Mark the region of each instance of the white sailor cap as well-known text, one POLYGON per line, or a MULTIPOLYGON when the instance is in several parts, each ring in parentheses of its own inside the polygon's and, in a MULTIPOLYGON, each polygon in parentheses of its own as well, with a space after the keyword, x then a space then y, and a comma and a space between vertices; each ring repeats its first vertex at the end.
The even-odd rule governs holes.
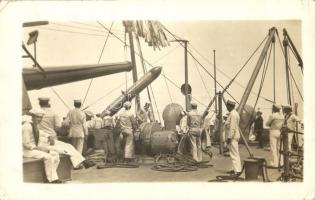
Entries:
POLYGON ((281 105, 277 104, 273 104, 273 108, 274 107, 280 110, 281 109, 281 105))
POLYGON ((48 102, 50 99, 51 98, 45 97, 40 97, 37 99, 41 102, 48 102))
POLYGON ((94 113, 92 111, 86 110, 83 112, 88 116, 93 117, 94 115, 94 113))
POLYGON ((291 109, 292 111, 292 106, 287 104, 281 106, 283 107, 281 108, 286 109, 291 109))
POLYGON ((197 103, 195 102, 191 102, 191 106, 193 107, 197 107, 197 103))
POLYGON ((41 117, 45 115, 45 111, 43 109, 39 108, 33 108, 28 112, 32 115, 33 115, 41 117))
POLYGON ((130 101, 126 101, 123 105, 126 109, 127 108, 131 107, 131 102, 130 101))
POLYGON ((232 100, 227 100, 226 104, 228 105, 235 106, 235 102, 231 101, 232 100))

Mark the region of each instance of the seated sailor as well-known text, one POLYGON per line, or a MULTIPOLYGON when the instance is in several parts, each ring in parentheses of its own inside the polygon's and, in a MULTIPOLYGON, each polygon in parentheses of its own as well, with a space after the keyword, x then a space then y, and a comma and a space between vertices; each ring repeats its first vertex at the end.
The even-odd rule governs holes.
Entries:
POLYGON ((22 118, 22 131, 23 153, 23 157, 32 158, 37 158, 37 159, 41 158, 44 160, 45 172, 48 182, 53 183, 62 183, 58 180, 57 169, 60 161, 59 158, 59 154, 55 152, 45 148, 43 148, 37 145, 39 135, 41 131, 39 131, 37 125, 42 119, 44 115, 44 111, 40 109, 33 109, 28 112, 32 115, 30 116, 25 114, 22 118))

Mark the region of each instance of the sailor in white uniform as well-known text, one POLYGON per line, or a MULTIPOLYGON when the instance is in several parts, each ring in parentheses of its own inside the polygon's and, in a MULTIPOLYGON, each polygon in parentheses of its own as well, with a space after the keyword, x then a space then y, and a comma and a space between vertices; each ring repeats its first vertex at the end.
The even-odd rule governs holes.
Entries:
POLYGON ((235 109, 235 102, 228 100, 226 104, 228 112, 229 111, 230 112, 225 123, 226 129, 225 129, 227 137, 227 144, 229 147, 230 152, 230 156, 232 163, 233 170, 230 172, 232 172, 237 175, 241 172, 242 169, 238 143, 240 138, 240 134, 239 127, 240 118, 239 114, 235 109))
POLYGON ((23 153, 23 157, 32 158, 43 158, 45 168, 45 172, 48 182, 53 183, 62 183, 58 180, 57 169, 60 161, 59 158, 59 154, 55 152, 45 148, 39 147, 37 144, 38 140, 41 135, 40 131, 38 129, 37 125, 42 119, 45 113, 42 109, 33 109, 28 112, 32 115, 30 116, 25 114, 22 118, 22 129, 23 153))
POLYGON ((272 108, 272 114, 271 114, 266 122, 266 126, 270 127, 269 131, 270 143, 270 147, 272 155, 272 160, 270 164, 270 167, 276 168, 283 164, 283 159, 281 158, 279 164, 280 148, 280 139, 281 131, 280 131, 283 125, 284 119, 283 115, 280 113, 281 107, 282 106, 274 104, 272 108))

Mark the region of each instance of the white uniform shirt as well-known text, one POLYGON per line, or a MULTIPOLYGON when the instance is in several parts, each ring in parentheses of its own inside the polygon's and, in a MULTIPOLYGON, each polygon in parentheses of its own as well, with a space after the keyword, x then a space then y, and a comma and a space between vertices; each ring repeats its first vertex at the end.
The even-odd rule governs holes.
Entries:
POLYGON ((282 128, 284 120, 284 116, 279 112, 276 112, 271 114, 266 122, 266 126, 269 126, 270 128, 270 130, 280 130, 282 128))
POLYGON ((32 124, 29 122, 25 122, 22 126, 22 136, 23 150, 32 150, 36 147, 35 140, 33 133, 33 131, 32 124))
POLYGON ((67 116, 69 120, 70 129, 69 136, 70 137, 72 137, 83 138, 86 133, 85 134, 86 130, 86 118, 85 113, 80 110, 79 108, 76 108, 70 111, 69 112, 67 116))
POLYGON ((284 117, 288 118, 286 117, 290 117, 287 119, 287 128, 294 131, 296 128, 296 122, 299 122, 300 120, 296 115, 292 113, 290 116, 287 115, 284 117))
POLYGON ((103 127, 103 120, 99 117, 93 117, 89 122, 89 126, 88 126, 89 128, 100 129, 103 127))
POLYGON ((129 110, 122 110, 119 114, 119 121, 122 128, 123 129, 132 129, 134 124, 136 123, 135 118, 131 111, 129 110))
POLYGON ((42 120, 38 125, 38 129, 47 133, 51 136, 55 138, 57 137, 57 135, 55 131, 56 130, 61 127, 61 122, 58 116, 54 113, 52 109, 48 107, 42 107, 42 108, 45 112, 45 114, 42 120))
POLYGON ((232 139, 239 139, 240 137, 239 127, 240 117, 238 113, 234 108, 230 113, 226 121, 225 126, 226 127, 225 131, 227 131, 227 138, 232 139))

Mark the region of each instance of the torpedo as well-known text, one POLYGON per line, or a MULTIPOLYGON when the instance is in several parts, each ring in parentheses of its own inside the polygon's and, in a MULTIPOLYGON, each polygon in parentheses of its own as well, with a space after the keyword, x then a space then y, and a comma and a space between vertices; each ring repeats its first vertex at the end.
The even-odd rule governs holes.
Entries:
POLYGON ((110 111, 110 115, 112 116, 118 112, 122 107, 123 103, 129 100, 130 101, 144 89, 156 79, 160 74, 161 73, 162 67, 154 67, 149 71, 142 77, 137 81, 130 87, 126 90, 124 94, 121 95, 116 99, 101 113, 101 117, 104 117, 107 110, 110 111))

